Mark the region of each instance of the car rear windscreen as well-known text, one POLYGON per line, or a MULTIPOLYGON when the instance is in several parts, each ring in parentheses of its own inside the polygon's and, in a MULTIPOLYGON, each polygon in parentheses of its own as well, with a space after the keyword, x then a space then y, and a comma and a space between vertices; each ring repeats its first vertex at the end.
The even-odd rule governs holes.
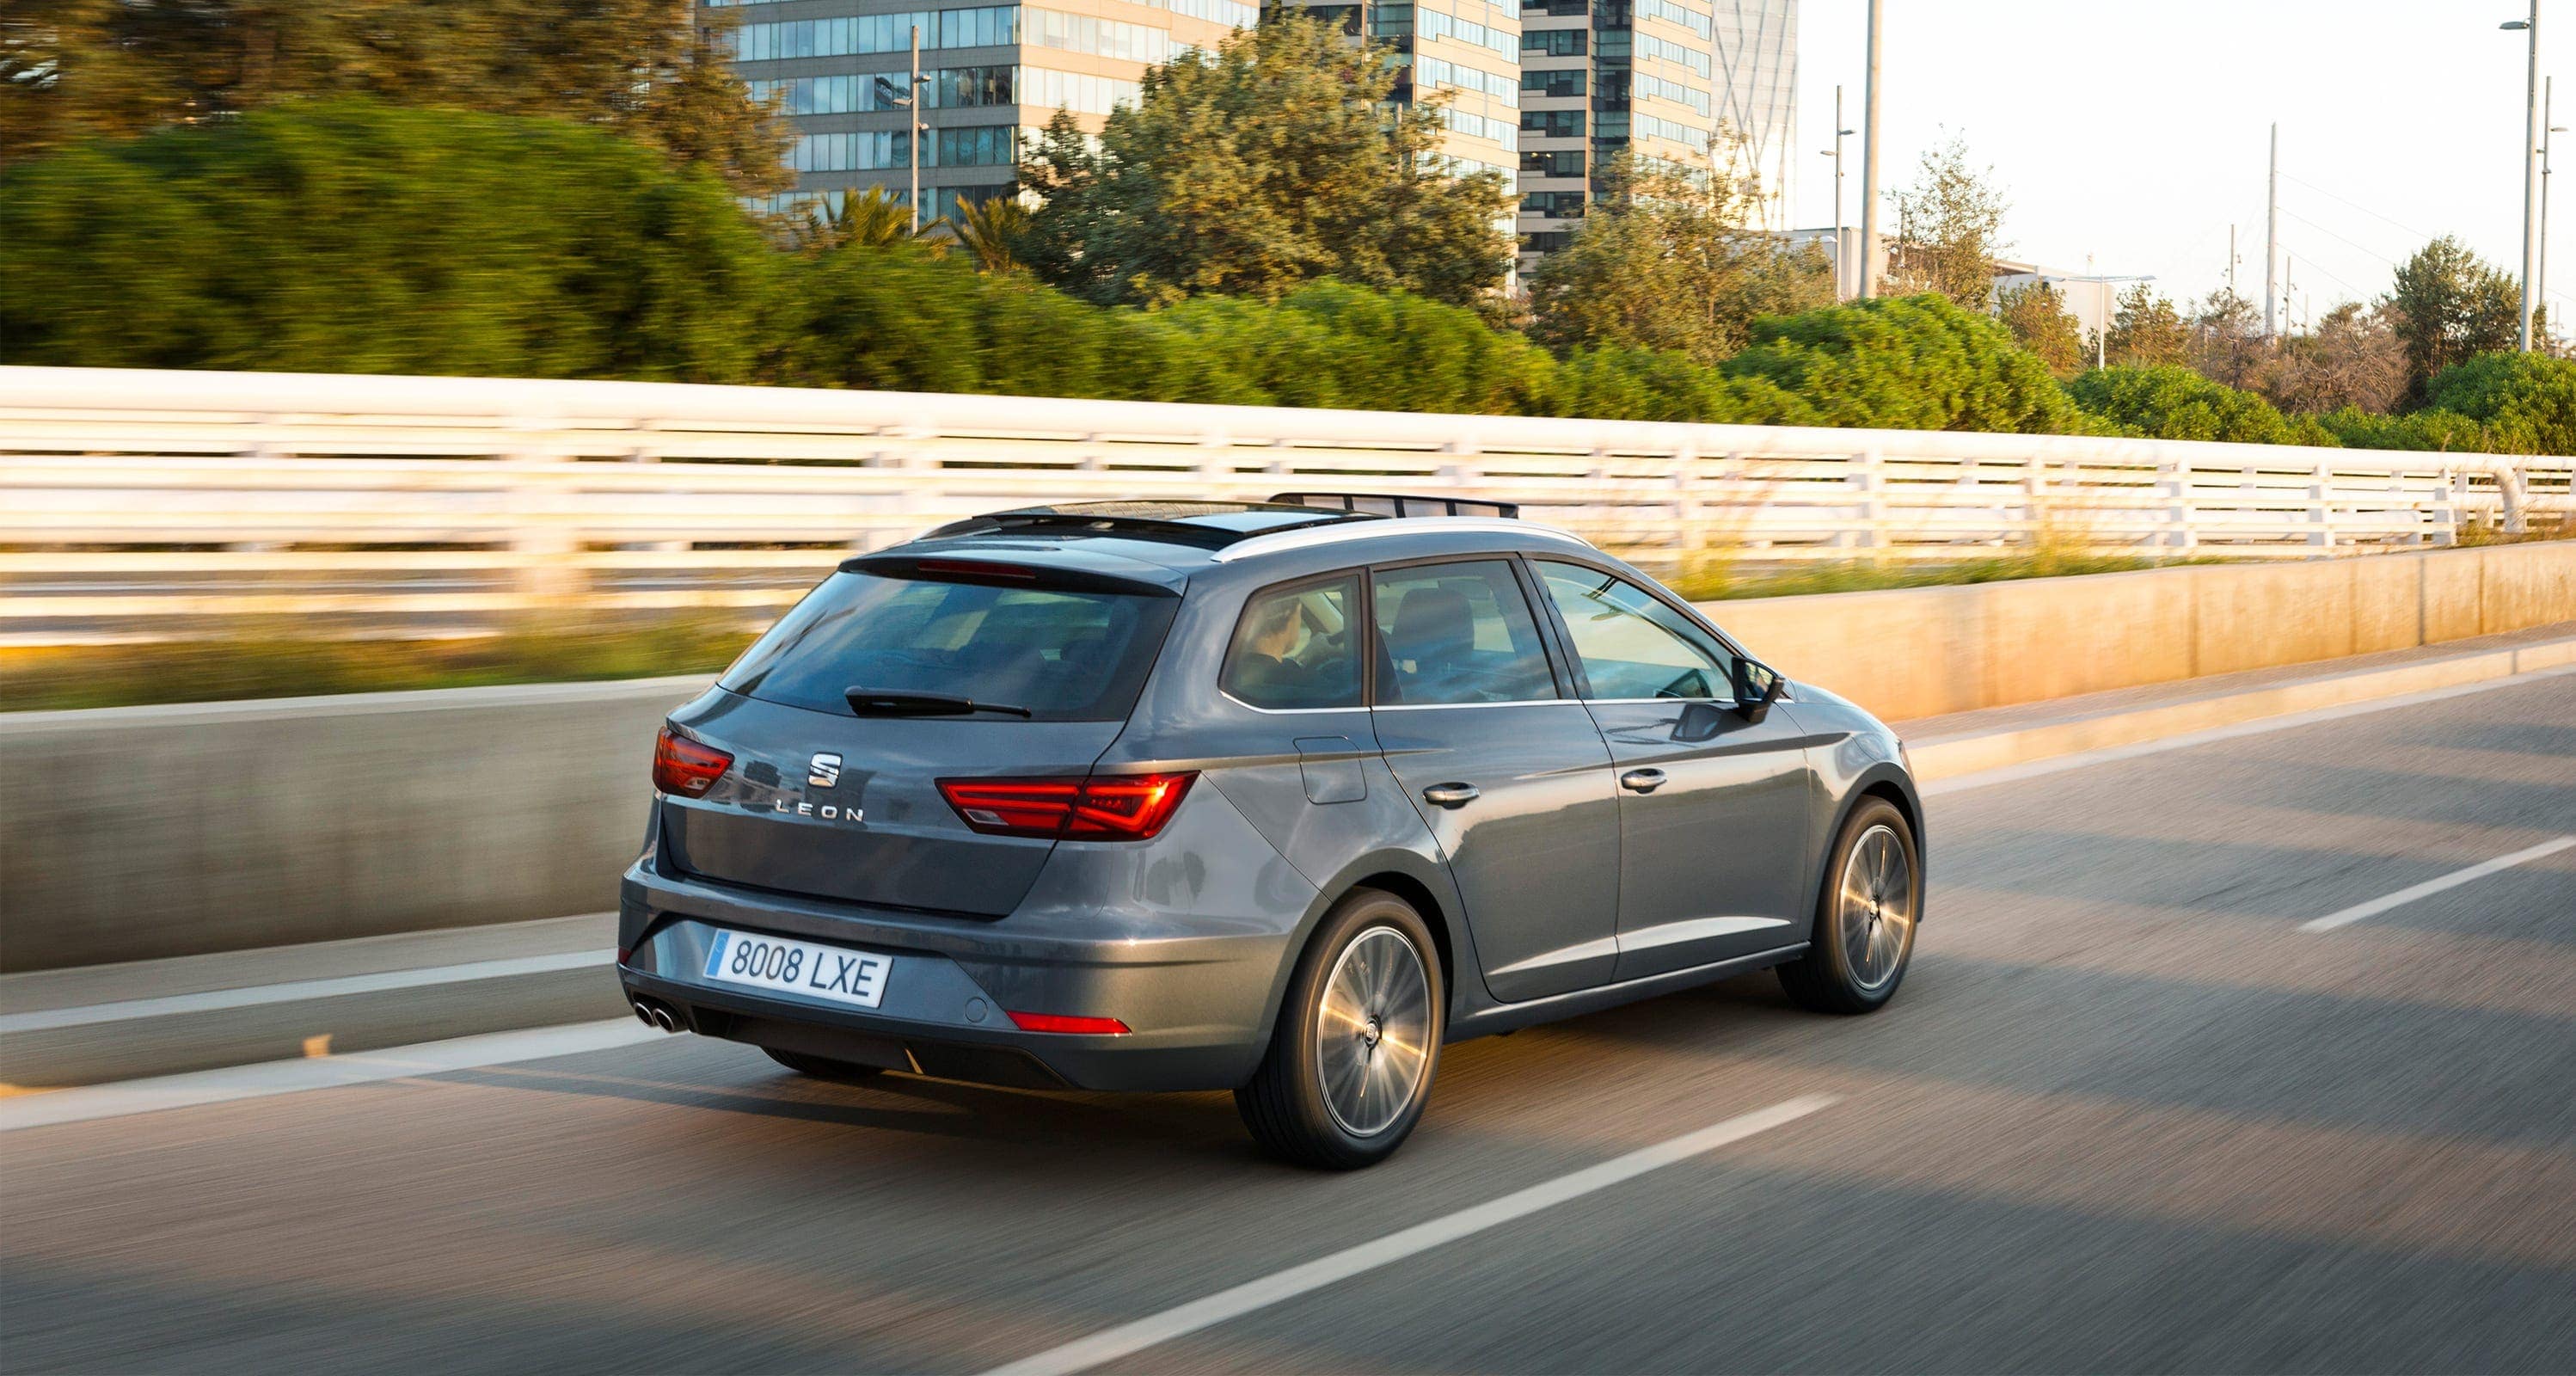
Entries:
POLYGON ((1036 721, 1122 720, 1132 707, 1178 604, 1175 597, 893 576, 844 570, 823 582, 748 650, 719 681, 725 690, 788 705, 849 715, 848 690, 961 697, 986 705, 1023 709, 1036 721))

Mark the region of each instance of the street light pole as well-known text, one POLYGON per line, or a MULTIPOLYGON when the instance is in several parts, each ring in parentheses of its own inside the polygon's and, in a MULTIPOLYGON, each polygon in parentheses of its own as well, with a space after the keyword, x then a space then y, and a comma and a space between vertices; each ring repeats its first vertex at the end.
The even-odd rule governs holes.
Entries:
POLYGON ((928 127, 920 118, 920 94, 926 82, 920 70, 920 32, 918 24, 910 29, 911 69, 905 95, 896 96, 892 82, 882 75, 873 78, 880 98, 890 107, 907 113, 907 149, 909 169, 908 207, 910 215, 910 233, 917 238, 920 232, 919 193, 920 139, 928 127))
MULTIPOLYGON (((2565 129, 2550 122, 2554 117, 2554 78, 2544 78, 2543 95, 2543 114, 2544 130, 2541 145, 2541 188, 2538 235, 2537 276, 2534 297, 2545 321, 2549 319, 2546 315, 2547 228, 2554 134, 2565 129)), ((2542 342, 2545 348, 2551 343, 2555 332, 2553 327, 2542 330, 2542 342)))
POLYGON ((2508 21, 2498 27, 2508 30, 2520 29, 2526 33, 2528 54, 2526 136, 2523 152, 2525 164, 2525 210, 2521 287, 2519 347, 2524 353, 2531 350, 2539 246, 2536 220, 2541 189, 2540 148, 2543 130, 2538 45, 2540 25, 2540 0, 2530 0, 2529 18, 2523 21, 2508 21))
POLYGON ((1850 298, 1847 289, 1850 278, 1850 244, 1845 231, 1843 182, 1844 174, 1843 144, 1845 136, 1855 132, 1843 125, 1843 88, 1839 83, 1835 89, 1835 129, 1834 146, 1827 154, 1834 162, 1834 204, 1833 217, 1836 240, 1834 253, 1836 277, 1836 299, 1838 304, 1850 298))
POLYGON ((1868 0, 1863 167, 1863 206, 1861 212, 1861 242, 1857 297, 1866 300, 1875 294, 1873 267, 1878 254, 1877 205, 1879 194, 1882 14, 1883 0, 1868 0))

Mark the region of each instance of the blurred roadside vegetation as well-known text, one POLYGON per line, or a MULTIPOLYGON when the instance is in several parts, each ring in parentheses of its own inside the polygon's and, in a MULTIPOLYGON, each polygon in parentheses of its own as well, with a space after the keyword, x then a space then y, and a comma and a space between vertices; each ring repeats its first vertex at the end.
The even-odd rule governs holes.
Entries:
POLYGON ((610 628, 537 622, 490 635, 451 639, 322 639, 270 627, 220 639, 0 650, 0 710, 30 711, 551 682, 608 680, 719 672, 758 634, 758 628, 737 617, 669 617, 610 628))

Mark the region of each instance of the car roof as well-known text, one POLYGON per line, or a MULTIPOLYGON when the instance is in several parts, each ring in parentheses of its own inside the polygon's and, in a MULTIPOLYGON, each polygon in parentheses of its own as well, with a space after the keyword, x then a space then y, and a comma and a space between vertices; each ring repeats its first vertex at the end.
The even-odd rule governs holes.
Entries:
POLYGON ((1058 502, 1038 508, 1012 508, 939 527, 919 539, 850 560, 844 567, 936 557, 973 557, 1106 575, 1176 589, 1198 576, 1241 569, 1248 578, 1295 577, 1314 567, 1519 549, 1593 549, 1585 540, 1552 526, 1471 515, 1380 515, 1275 502, 1058 502))

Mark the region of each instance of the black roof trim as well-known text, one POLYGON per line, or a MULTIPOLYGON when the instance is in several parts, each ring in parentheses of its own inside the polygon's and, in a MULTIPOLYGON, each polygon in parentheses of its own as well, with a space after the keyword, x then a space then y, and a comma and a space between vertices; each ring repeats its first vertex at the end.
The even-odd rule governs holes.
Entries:
POLYGON ((1360 515, 1404 517, 1448 516, 1498 517, 1504 519, 1519 519, 1520 509, 1518 503, 1406 494, 1292 492, 1273 495, 1269 503, 1360 515))
POLYGON ((918 538, 929 540, 1008 532, 1117 535, 1217 550, 1256 536, 1355 519, 1372 519, 1371 514, 1318 508, 1301 503, 1129 502, 1106 501, 1030 507, 983 514, 937 528, 918 538), (1215 516, 1275 510, 1287 518, 1252 530, 1189 519, 1191 515, 1215 516))

